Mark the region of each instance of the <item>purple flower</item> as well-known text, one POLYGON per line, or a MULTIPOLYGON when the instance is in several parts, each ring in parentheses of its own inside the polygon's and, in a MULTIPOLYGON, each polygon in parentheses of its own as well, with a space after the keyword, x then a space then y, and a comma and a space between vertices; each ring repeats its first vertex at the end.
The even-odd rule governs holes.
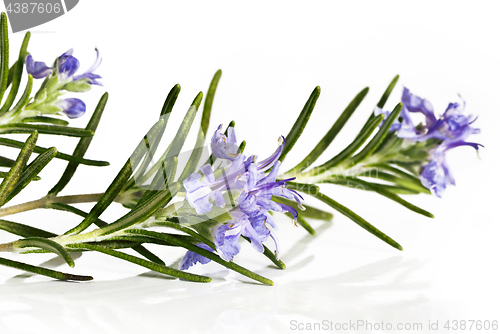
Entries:
MULTIPOLYGON (((79 75, 75 75, 80 66, 79 60, 73 56, 73 48, 64 53, 57 59, 56 66, 56 72, 63 81, 66 80, 75 81, 85 79, 90 85, 102 85, 96 80, 101 78, 101 76, 93 73, 95 71, 102 61, 98 49, 96 49, 96 59, 92 66, 85 72, 79 75)), ((43 62, 35 62, 30 54, 25 59, 27 72, 33 76, 33 78, 40 79, 45 77, 53 72, 53 68, 49 67, 43 62)))
POLYGON ((35 62, 32 57, 31 54, 28 54, 25 60, 27 72, 32 75, 33 78, 38 79, 43 78, 52 73, 52 68, 47 66, 44 62, 35 62))
POLYGON ((57 73, 63 78, 72 77, 74 74, 79 68, 80 64, 77 58, 76 58, 72 56, 73 52, 73 48, 64 53, 58 58, 56 66, 57 68, 57 73))
POLYGON ((228 137, 222 133, 222 123, 217 129, 214 134, 211 140, 211 148, 213 153, 216 158, 225 159, 231 160, 231 161, 235 160, 238 155, 238 146, 235 134, 234 128, 229 126, 228 131, 228 137))
MULTIPOLYGON (((179 264, 180 271, 181 270, 185 270, 199 262, 199 263, 204 264, 210 262, 210 259, 191 251, 188 251, 185 255, 184 257, 179 264)), ((197 246, 206 250, 213 252, 214 251, 210 247, 203 243, 198 243, 197 246)))
POLYGON ((55 103, 56 106, 62 109, 63 112, 70 118, 76 118, 80 117, 85 113, 86 109, 85 103, 81 100, 76 98, 70 98, 62 100, 61 100, 55 103))
MULTIPOLYGON (((421 142, 431 139, 438 139, 438 144, 429 151, 429 158, 422 167, 422 172, 420 176, 420 180, 425 187, 429 189, 439 197, 441 197, 447 185, 455 183, 445 159, 445 153, 450 149, 460 146, 470 146, 478 150, 481 145, 477 143, 466 142, 466 140, 470 134, 478 134, 480 130, 472 127, 471 124, 477 119, 472 116, 466 116, 462 114, 465 108, 465 102, 454 103, 450 103, 443 115, 438 118, 435 116, 432 104, 427 100, 419 97, 413 94, 406 88, 404 88, 402 97, 403 107, 400 114, 401 120, 394 123, 391 127, 391 131, 396 131, 398 137, 421 142), (422 113, 425 117, 425 122, 416 126, 412 123, 411 113, 422 113)), ((376 110, 378 114, 387 112, 376 110)))
POLYGON ((100 63, 101 65, 102 59, 100 56, 99 50, 97 48, 95 49, 96 53, 96 59, 89 69, 82 74, 73 77, 74 82, 75 81, 83 79, 87 79, 89 83, 89 84, 96 85, 101 85, 101 83, 97 82, 97 79, 103 78, 99 75, 92 73, 99 67, 100 63))
POLYGON ((204 177, 197 173, 191 174, 183 183, 186 190, 186 198, 191 206, 196 209, 197 213, 200 214, 206 213, 212 210, 213 205, 210 203, 210 199, 214 200, 217 206, 223 208, 225 205, 225 201, 220 190, 216 187, 214 187, 215 181, 214 175, 211 167, 208 163, 200 168, 204 175, 204 177), (217 189, 212 189, 213 187, 217 189))
POLYGON ((184 182, 188 203, 200 214, 208 213, 213 207, 212 201, 221 208, 227 205, 222 192, 229 192, 235 197, 233 205, 227 209, 232 219, 211 229, 217 253, 226 261, 231 261, 240 250, 239 240, 241 235, 250 239, 252 247, 260 252, 265 251, 262 243, 270 237, 274 240, 277 255, 279 251, 278 241, 272 230, 277 227, 269 211, 280 212, 290 212, 296 220, 298 213, 294 208, 273 201, 271 196, 279 196, 295 200, 302 209, 302 197, 295 191, 286 188, 286 182, 293 179, 276 181, 280 165, 279 159, 284 147, 284 138, 280 137, 278 149, 268 158, 257 162, 255 156, 245 157, 241 154, 234 157, 230 154, 235 154, 227 144, 229 143, 236 144, 235 130, 228 131, 228 138, 220 133, 221 127, 220 125, 212 138, 213 152, 219 158, 227 159, 233 161, 222 171, 222 175, 216 180, 210 165, 206 165, 201 168, 203 175, 196 173, 192 174, 184 182), (266 172, 269 168, 273 168, 267 175, 266 172))

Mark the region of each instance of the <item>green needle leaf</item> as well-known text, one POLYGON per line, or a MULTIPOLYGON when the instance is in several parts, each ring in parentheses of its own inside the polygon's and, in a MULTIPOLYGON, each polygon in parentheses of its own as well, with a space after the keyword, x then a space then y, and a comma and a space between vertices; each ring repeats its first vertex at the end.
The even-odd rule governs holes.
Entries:
POLYGON ((110 249, 106 247, 93 244, 85 244, 81 243, 79 244, 70 244, 66 246, 70 248, 85 249, 96 251, 118 258, 131 262, 157 272, 187 280, 197 282, 201 282, 205 283, 211 281, 211 278, 194 274, 188 273, 161 265, 156 263, 144 260, 134 256, 130 255, 114 250, 110 249))
MULTIPOLYGON (((62 211, 70 212, 85 218, 88 214, 88 213, 69 205, 61 203, 51 203, 46 207, 62 211)), ((161 259, 141 245, 128 245, 133 247, 131 248, 142 255, 147 259, 156 263, 163 265, 166 265, 161 259)), ((100 228, 102 228, 109 225, 109 224, 105 222, 98 218, 93 223, 100 228)))
POLYGON ((318 85, 313 91, 310 96, 299 116, 287 136, 286 136, 284 149, 279 159, 282 162, 293 147, 302 133, 306 125, 315 106, 315 104, 320 94, 321 89, 318 85))
POLYGON ((113 223, 99 230, 99 235, 107 235, 130 226, 135 223, 143 221, 151 216, 159 209, 163 207, 171 201, 180 188, 180 185, 177 181, 176 183, 169 185, 167 190, 157 192, 157 193, 140 205, 136 205, 131 211, 113 223))
POLYGON ((20 248, 33 247, 39 248, 55 253, 59 255, 66 261, 69 266, 73 268, 75 265, 73 260, 70 254, 63 246, 56 242, 50 239, 43 238, 37 237, 32 237, 30 238, 24 239, 13 242, 13 246, 16 248, 20 248))
POLYGON ((296 171, 299 171, 306 168, 311 166, 321 155, 327 148, 335 138, 349 119, 354 112, 361 103, 369 91, 368 86, 359 93, 356 96, 349 104, 343 112, 324 137, 319 142, 314 149, 310 152, 308 156, 303 159, 299 164, 285 174, 290 174, 296 171))
POLYGON ((95 135, 92 131, 69 127, 63 126, 49 125, 33 124, 14 123, 10 124, 0 125, 0 134, 19 133, 32 133, 33 131, 37 131, 41 134, 61 135, 65 136, 76 137, 89 137, 95 135))
MULTIPOLYGON (((263 255, 265 256, 272 262, 280 269, 286 269, 286 267, 285 263, 280 260, 273 251, 271 251, 268 247, 263 244, 261 245, 265 248, 264 249, 263 255)), ((248 238, 244 236, 241 237, 250 243, 251 243, 251 240, 248 238)))
MULTIPOLYGON (((15 162, 14 160, 1 156, 0 157, 0 167, 9 167, 9 168, 13 166, 15 162)), ((23 142, 22 144, 24 144, 23 142)))
MULTIPOLYGON (((58 152, 55 157, 55 158, 68 161, 73 162, 80 164, 92 166, 109 166, 109 162, 84 159, 79 157, 75 157, 70 155, 58 152)), ((22 148, 24 145, 24 143, 19 141, 14 140, 5 138, 0 138, 0 145, 9 147, 18 148, 22 148)), ((49 149, 39 146, 35 146, 33 152, 39 154, 46 152, 49 149)))
POLYGON ((94 279, 90 276, 83 276, 64 273, 52 270, 19 262, 7 259, 0 258, 0 265, 11 267, 25 271, 53 278, 60 280, 81 281, 89 281, 94 279))
POLYGON ((21 175, 18 181, 7 198, 4 204, 8 202, 13 198, 21 191, 32 181, 36 178, 43 168, 54 158, 57 153, 57 150, 54 146, 45 152, 39 155, 33 162, 28 165, 21 175))
POLYGON ((201 124, 201 131, 206 138, 207 132, 208 131, 211 114, 214 99, 218 84, 222 74, 222 71, 219 69, 215 74, 209 86, 204 105, 203 110, 201 124))
MULTIPOLYGON (((29 42, 30 36, 30 32, 26 32, 19 54, 19 57, 15 64, 11 70, 13 70, 13 75, 11 84, 12 84, 9 94, 4 104, 0 110, 0 115, 2 115, 9 110, 13 103, 17 95, 21 80, 23 72, 24 66, 24 61, 27 55, 27 47, 29 42)), ((9 76, 11 74, 9 70, 9 76)))
POLYGON ((0 21, 0 51, 1 55, 0 68, 0 102, 4 95, 7 85, 9 74, 9 46, 8 33, 7 18, 6 14, 2 11, 0 21))
MULTIPOLYGON (((345 184, 349 182, 349 186, 361 186, 365 190, 371 190, 376 192, 383 196, 384 196, 398 203, 412 211, 418 213, 427 217, 434 218, 433 214, 418 207, 406 201, 397 195, 392 192, 387 190, 383 186, 382 188, 379 184, 371 183, 354 177, 347 180, 344 180, 348 182, 340 182, 345 184)), ((332 183, 337 184, 336 179, 331 179, 333 180, 329 180, 323 181, 326 183, 332 183)))
POLYGON ((31 74, 28 75, 28 80, 24 91, 22 96, 21 97, 18 102, 10 112, 10 114, 14 116, 18 114, 28 103, 29 101, 33 83, 33 78, 31 74))
POLYGON ((130 230, 125 231, 132 234, 144 235, 168 242, 175 245, 179 246, 203 256, 230 269, 248 277, 264 284, 269 285, 275 284, 270 280, 251 271, 240 266, 233 262, 229 262, 225 261, 215 254, 202 248, 195 245, 189 243, 177 237, 163 233, 134 229, 130 230))
POLYGON ((321 174, 327 170, 337 166, 341 163, 344 162, 362 146, 368 139, 384 118, 383 114, 373 117, 373 120, 369 122, 367 129, 354 139, 354 141, 342 151, 334 157, 322 165, 318 167, 313 168, 307 173, 312 175, 321 174))
MULTIPOLYGON (((58 182, 49 192, 49 194, 56 195, 65 188, 73 176, 77 169, 79 164, 75 162, 69 162, 63 174, 58 182)), ((96 107, 93 114, 85 129, 90 131, 95 132, 99 123, 108 99, 108 94, 106 91, 102 96, 96 107)), ((94 136, 90 137, 85 137, 80 139, 73 153, 73 157, 83 158, 94 136)))
POLYGON ((317 193, 309 193, 313 196, 347 217, 366 230, 388 244, 399 250, 402 250, 402 248, 398 243, 388 236, 379 230, 349 209, 325 195, 319 192, 317 193))
POLYGON ((391 113, 387 119, 383 124, 380 129, 377 133, 372 139, 362 150, 362 151, 352 158, 350 161, 353 165, 355 165, 362 161, 373 153, 383 141, 387 135, 392 124, 398 116, 402 108, 402 103, 398 103, 398 104, 391 113))
MULTIPOLYGON (((391 82, 384 92, 379 101, 376 106, 382 109, 390 96, 399 78, 399 75, 396 75, 392 80, 391 82)), ((365 130, 369 121, 371 121, 375 116, 373 112, 372 112, 369 117, 362 129, 365 130)))
POLYGON ((57 125, 65 126, 69 125, 69 122, 62 119, 55 118, 51 117, 41 116, 33 116, 35 117, 30 117, 24 118, 20 121, 23 123, 43 123, 57 125))
POLYGON ((147 139, 153 140, 163 128, 164 120, 160 118, 140 142, 130 157, 126 162, 118 174, 107 189, 103 195, 80 224, 74 228, 66 232, 65 234, 77 234, 83 231, 91 225, 114 200, 123 188, 125 184, 133 173, 133 167, 137 166, 139 162, 143 157, 147 149, 145 143, 147 139))
POLYGON ((179 84, 176 84, 170 91, 165 101, 160 114, 160 119, 164 119, 164 124, 162 129, 160 130, 160 134, 150 143, 146 137, 145 142, 148 149, 147 153, 136 173, 133 178, 129 179, 127 183, 124 188, 128 189, 136 183, 142 185, 141 182, 146 181, 150 177, 144 177, 144 174, 151 162, 155 154, 164 132, 168 122, 169 117, 171 113, 176 100, 179 94, 181 89, 179 84))
POLYGON ((170 91, 164 103, 160 116, 166 115, 171 113, 174 105, 182 87, 178 84, 176 84, 170 91))
POLYGON ((30 157, 33 150, 39 134, 35 131, 29 137, 20 152, 13 167, 10 170, 8 176, 4 178, 2 183, 0 185, 0 207, 4 205, 5 201, 19 179, 30 157))
POLYGON ((311 218, 320 220, 329 221, 333 219, 333 214, 316 208, 306 204, 303 205, 306 209, 305 211, 301 211, 298 207, 296 202, 279 196, 273 196, 272 199, 273 201, 287 205, 293 207, 295 210, 300 211, 300 216, 307 218, 311 218))
POLYGON ((0 220, 0 229, 16 235, 24 237, 24 238, 35 237, 49 238, 57 236, 56 234, 43 230, 26 225, 10 221, 4 220, 0 220))
MULTIPOLYGON (((184 118, 175 136, 167 150, 162 157, 166 163, 167 169, 167 174, 169 174, 169 167, 171 168, 174 161, 171 159, 178 156, 181 150, 188 135, 193 122, 203 97, 203 93, 201 91, 196 97, 191 105, 184 118)), ((142 197, 138 204, 142 203, 151 197, 159 191, 152 188, 152 189, 147 190, 142 197)), ((159 185, 157 183, 160 179, 163 172, 160 168, 155 177, 156 183, 154 180, 152 184, 155 188, 159 185)), ((165 180, 163 179, 165 183, 172 180, 165 180)), ((192 160, 191 164, 195 162, 192 160)))
POLYGON ((389 85, 384 92, 381 98, 377 104, 377 108, 378 107, 382 109, 390 96, 390 95, 392 92, 399 79, 399 75, 396 75, 392 80, 389 85))
POLYGON ((315 230, 309 224, 306 220, 302 218, 300 214, 299 215, 297 218, 297 223, 303 227, 309 234, 314 235, 316 234, 315 230))

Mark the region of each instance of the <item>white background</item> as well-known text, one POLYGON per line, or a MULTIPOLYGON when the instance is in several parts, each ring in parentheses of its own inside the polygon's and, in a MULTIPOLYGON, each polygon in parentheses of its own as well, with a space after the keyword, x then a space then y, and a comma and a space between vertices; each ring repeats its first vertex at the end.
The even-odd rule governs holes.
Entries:
MULTIPOLYGON (((208 274, 215 279, 210 285, 175 281, 99 254, 83 254, 74 270, 60 266, 61 271, 94 275, 93 283, 66 283, 22 274, 11 268, 0 268, 0 333, 59 333, 65 331, 88 333, 168 332, 219 333, 291 332, 291 321, 348 323, 364 320, 374 323, 422 323, 427 330, 429 321, 439 321, 440 330, 447 320, 500 320, 499 306, 498 185, 499 67, 498 2, 372 1, 345 2, 305 1, 235 3, 218 1, 112 1, 84 0, 64 16, 31 30, 32 37, 29 49, 35 59, 50 62, 72 46, 84 70, 94 61, 93 47, 100 48, 104 60, 97 73, 102 74, 104 86, 82 95, 91 111, 104 90, 110 93, 109 103, 87 157, 111 161, 110 168, 81 167, 63 194, 103 192, 141 137, 156 120, 168 90, 177 82, 183 87, 167 129, 174 131, 197 92, 206 90, 213 74, 219 67, 223 71, 212 114, 211 129, 235 119, 238 138, 247 140, 247 152, 265 157, 275 150, 277 136, 286 134, 316 84, 323 90, 308 125, 284 168, 293 166, 318 142, 350 100, 365 86, 371 87, 369 95, 319 163, 326 160, 350 142, 394 75, 402 76, 387 107, 397 104, 403 85, 432 102, 437 112, 443 113, 448 103, 458 101, 458 92, 467 102, 466 112, 479 116, 475 124, 483 133, 472 140, 486 145, 478 155, 469 147, 454 150, 447 155, 458 186, 447 189, 444 198, 422 195, 405 198, 435 214, 435 219, 424 218, 374 194, 332 186, 323 186, 323 191, 362 216, 403 245, 402 253, 381 242, 338 213, 330 223, 312 221, 319 233, 313 238, 284 218, 279 221, 283 261, 289 266, 285 271, 276 270, 245 244, 237 262, 275 281, 275 287, 261 286, 212 263, 193 272, 208 274)), ((61 233, 80 220, 68 214, 41 211, 17 215, 11 219, 61 233)), ((27 188, 17 201, 36 199, 45 194, 65 167, 64 162, 56 161, 41 175, 44 180, 27 188)), ((44 136, 40 145, 54 146, 70 154, 77 140, 44 136)), ((169 264, 176 264, 183 251, 152 247, 169 264)), ((49 255, 5 255, 11 258, 39 265, 53 257, 49 255)), ((11 34, 11 58, 15 58, 24 33, 11 34)), ((118 204, 102 216, 110 222, 125 212, 118 204)), ((71 124, 85 127, 89 114, 71 124)), ((13 238, 5 233, 0 235, 2 242, 13 238)))

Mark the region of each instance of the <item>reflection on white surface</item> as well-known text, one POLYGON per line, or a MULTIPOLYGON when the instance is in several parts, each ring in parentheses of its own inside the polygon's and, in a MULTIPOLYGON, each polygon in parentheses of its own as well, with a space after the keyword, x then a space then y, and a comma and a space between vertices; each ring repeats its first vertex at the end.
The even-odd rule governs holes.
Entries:
MULTIPOLYGON (((60 333, 64 331, 94 333, 167 332, 218 333, 258 333, 291 332, 291 322, 312 323, 325 321, 337 323, 355 322, 359 320, 384 323, 421 322, 425 327, 430 320, 461 315, 462 307, 454 308, 448 303, 432 299, 432 285, 428 275, 428 261, 408 258, 398 252, 358 250, 352 246, 332 246, 332 223, 325 223, 317 229, 318 235, 314 238, 290 227, 285 227, 286 236, 284 244, 290 245, 281 258, 289 267, 283 271, 275 269, 262 260, 258 273, 273 279, 277 285, 272 287, 262 286, 214 265, 195 268, 215 278, 210 284, 184 282, 149 272, 130 277, 81 283, 58 282, 24 274, 5 278, 0 288, 0 333, 31 333, 35 327, 38 333, 60 333), (335 262, 328 262, 334 253, 345 256, 336 258, 335 262), (303 235, 294 242, 288 235, 303 235)), ((240 259, 240 264, 253 259, 255 254, 248 252, 248 259, 240 259)), ((44 266, 58 265, 58 261, 52 261, 44 266)), ((360 331, 362 333, 377 333, 377 331, 360 331)))

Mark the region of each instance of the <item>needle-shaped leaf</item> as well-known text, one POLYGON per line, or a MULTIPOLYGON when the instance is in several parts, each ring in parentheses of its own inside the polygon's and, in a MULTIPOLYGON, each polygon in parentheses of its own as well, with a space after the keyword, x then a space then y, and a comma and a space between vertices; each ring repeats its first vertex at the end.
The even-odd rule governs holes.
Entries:
POLYGON ((297 218, 297 223, 305 229, 309 234, 314 235, 316 234, 316 232, 303 217, 299 214, 299 215, 297 218))
POLYGON ((1 57, 0 64, 0 101, 2 101, 7 85, 9 74, 9 44, 8 35, 7 16, 3 11, 0 16, 0 53, 1 57))
POLYGON ((1 156, 0 157, 0 167, 9 167, 9 168, 13 166, 15 162, 14 160, 1 156))
POLYGON ((157 272, 165 274, 171 276, 191 281, 200 282, 210 282, 211 278, 194 274, 188 273, 161 265, 153 262, 149 261, 127 254, 101 246, 94 244, 87 244, 80 243, 78 244, 70 244, 66 246, 70 248, 85 249, 96 251, 133 263, 157 272))
MULTIPOLYGON (((269 249, 266 245, 262 244, 262 245, 264 249, 263 255, 267 257, 272 262, 280 269, 286 269, 286 264, 280 260, 274 252, 269 249)), ((242 236, 242 238, 251 243, 251 240, 248 238, 244 236, 242 236)))
POLYGON ((4 220, 0 220, 0 229, 16 235, 24 237, 24 238, 35 237, 49 238, 57 236, 56 234, 43 230, 26 225, 10 221, 4 220))
POLYGON ((178 156, 183 146, 191 127, 203 97, 203 93, 200 91, 193 101, 182 122, 174 138, 166 156, 168 158, 175 156, 178 156))
POLYGON ((402 247, 398 243, 378 229, 359 216, 349 209, 325 195, 319 192, 317 193, 311 193, 311 195, 333 208, 335 210, 344 215, 369 232, 375 236, 398 250, 402 250, 402 247))
MULTIPOLYGON (((8 176, 8 172, 0 172, 0 178, 6 178, 4 177, 8 176)), ((34 176, 33 181, 38 181, 42 179, 39 177, 35 177, 34 176)))
POLYGON ((310 167, 321 155, 327 148, 335 138, 349 119, 354 112, 361 103, 369 91, 368 86, 359 93, 356 96, 348 105, 340 116, 327 133, 319 142, 313 150, 296 166, 285 174, 288 174, 310 167))
MULTIPOLYGON (((181 150, 188 135, 193 122, 203 97, 203 93, 201 91, 195 98, 192 103, 185 116, 175 136, 170 145, 162 157, 163 161, 165 161, 165 166, 167 166, 167 170, 173 163, 172 157, 178 157, 181 150)), ((139 203, 141 203, 145 201, 158 192, 158 185, 157 183, 163 172, 160 168, 157 173, 155 179, 152 184, 156 189, 153 188, 153 187, 145 192, 139 203)), ((164 182, 171 182, 174 180, 164 180, 164 182)))
POLYGON ((15 116, 27 105, 29 101, 33 83, 33 78, 31 74, 29 74, 25 89, 21 97, 16 105, 9 112, 11 116, 15 116))
POLYGON ((145 235, 151 237, 166 241, 172 244, 177 245, 191 251, 203 256, 230 269, 257 281, 267 285, 273 285, 274 283, 270 280, 251 271, 247 269, 240 266, 233 262, 229 262, 224 260, 217 255, 213 253, 195 245, 187 242, 181 239, 168 234, 149 231, 143 230, 134 229, 125 231, 128 233, 141 235, 145 235))
POLYGON ((22 248, 33 247, 40 248, 47 251, 55 253, 62 257, 67 263, 70 267, 74 267, 74 262, 69 252, 61 245, 53 240, 39 237, 33 237, 29 238, 23 239, 13 242, 13 246, 16 248, 22 248))
POLYGON ((188 176, 195 172, 199 163, 199 161, 203 152, 204 144, 205 140, 205 136, 202 131, 199 131, 197 139, 195 145, 191 153, 190 157, 183 170, 179 178, 179 181, 185 180, 188 176))
POLYGON ((378 132, 362 150, 349 161, 354 165, 355 165, 362 161, 367 157, 373 153, 383 141, 387 135, 392 124, 398 116, 402 108, 402 103, 398 103, 398 104, 394 109, 389 116, 382 125, 378 132))
POLYGON ((317 175, 323 173, 332 168, 335 167, 344 162, 349 158, 365 143, 381 122, 385 116, 382 114, 377 116, 369 122, 368 128, 362 133, 354 139, 354 141, 338 154, 328 161, 322 165, 317 167, 313 168, 304 174, 312 176, 317 175))
MULTIPOLYGON (((379 101, 377 104, 377 107, 382 109, 390 96, 399 78, 399 75, 396 75, 392 80, 384 92, 379 101)), ((374 112, 372 112, 363 127, 363 131, 366 127, 369 121, 370 121, 375 117, 374 112)))
POLYGON ((143 177, 152 160, 155 154, 162 137, 164 131, 167 125, 168 120, 181 89, 180 85, 176 84, 170 91, 165 101, 160 114, 160 118, 164 120, 163 129, 160 130, 160 135, 156 136, 155 140, 150 143, 146 137, 145 142, 148 150, 141 164, 133 178, 128 181, 124 189, 128 189, 136 183, 142 185, 142 181, 146 181, 150 177, 143 177))
MULTIPOLYGON (((84 211, 69 205, 61 203, 51 203, 46 207, 62 211, 70 212, 84 218, 89 214, 84 211)), ((149 260, 163 265, 165 264, 161 259, 141 245, 128 245, 134 250, 145 257, 145 258, 149 260)), ((109 225, 109 224, 105 222, 98 218, 93 223, 100 228, 102 228, 109 225)))
MULTIPOLYGON (((381 195, 386 197, 398 203, 412 211, 418 213, 427 217, 434 218, 433 214, 414 205, 406 201, 394 193, 382 187, 378 184, 372 183, 353 177, 346 180, 351 184, 349 185, 355 187, 359 186, 361 189, 374 191, 381 195)), ((331 180, 327 180, 323 182, 327 183, 337 183, 335 179, 331 180)))
POLYGON ((33 162, 28 165, 22 173, 18 181, 8 196, 5 202, 6 203, 10 201, 13 198, 21 191, 32 181, 36 178, 42 169, 54 158, 57 153, 57 150, 54 146, 45 152, 39 155, 33 162))
POLYGON ((107 235, 130 226, 138 222, 143 221, 152 216, 158 209, 163 208, 167 204, 168 204, 178 191, 181 185, 177 182, 176 183, 169 185, 167 190, 157 192, 142 204, 135 207, 125 215, 116 221, 106 227, 99 230, 97 235, 107 235))
POLYGON ((65 126, 69 125, 69 122, 65 120, 52 117, 42 116, 35 116, 33 117, 27 117, 22 119, 21 122, 24 123, 41 123, 57 125, 65 126))
POLYGON ((283 161, 288 153, 293 147, 302 133, 312 113, 321 90, 318 85, 313 91, 310 96, 304 107, 290 131, 286 137, 285 142, 285 146, 279 160, 283 161))
POLYGON ((210 84, 207 92, 205 101, 203 109, 201 124, 201 131, 206 138, 209 126, 213 102, 219 81, 223 72, 219 69, 215 74, 210 84))
MULTIPOLYGON (((321 220, 329 221, 333 219, 333 215, 329 212, 324 211, 311 206, 307 204, 303 204, 306 209, 305 211, 300 211, 300 216, 307 218, 311 218, 321 220)), ((296 201, 289 200, 285 198, 278 196, 273 196, 272 199, 273 201, 287 205, 292 207, 298 211, 300 210, 297 205, 296 201)))
MULTIPOLYGON (((109 166, 109 162, 84 159, 79 157, 72 156, 61 152, 57 152, 55 158, 68 161, 73 162, 80 164, 92 166, 109 166)), ((0 138, 0 145, 9 147, 18 148, 22 148, 24 145, 24 143, 19 141, 14 140, 5 138, 0 138)), ((40 146, 35 146, 33 152, 39 154, 44 153, 48 149, 40 146)), ((7 159, 5 163, 8 163, 7 159)))
MULTIPOLYGON (((79 164, 75 162, 69 162, 63 174, 57 183, 49 192, 49 194, 57 195, 61 191, 62 191, 69 182, 78 168, 79 164)), ((85 129, 90 131, 95 132, 99 123, 108 99, 108 94, 107 92, 102 95, 95 109, 85 129)), ((79 158, 83 158, 94 136, 90 137, 85 137, 80 139, 73 153, 73 156, 79 158)))
POLYGON ((196 171, 198 164, 203 152, 204 143, 207 136, 213 103, 217 87, 222 74, 222 70, 218 70, 215 74, 210 84, 206 97, 204 105, 203 110, 200 129, 197 138, 195 145, 192 151, 189 159, 179 179, 181 181, 187 178, 191 174, 196 171))
POLYGON ((89 281, 94 279, 90 276, 84 276, 64 273, 41 267, 31 265, 11 260, 2 258, 0 258, 0 265, 11 267, 25 271, 53 278, 60 280, 79 281, 89 281))
POLYGON ((162 166, 157 172, 150 185, 148 190, 143 194, 135 206, 139 207, 149 199, 160 191, 164 191, 169 184, 174 182, 173 181, 177 167, 178 162, 178 158, 175 156, 168 159, 168 161, 163 161, 162 166))
POLYGON ((180 84, 176 84, 170 91, 165 101, 160 114, 160 117, 164 115, 169 114, 171 113, 174 105, 180 92, 181 88, 180 84))
MULTIPOLYGON (((65 233, 68 234, 78 234, 90 226, 100 215, 114 200, 123 188, 125 184, 129 179, 133 172, 133 170, 139 163, 146 152, 147 148, 145 144, 145 139, 143 138, 135 149, 118 174, 107 189, 103 195, 80 224, 65 233)), ((145 137, 151 139, 156 137, 163 128, 164 120, 160 119, 148 132, 145 137)))
MULTIPOLYGON (((2 115, 9 110, 13 103, 17 95, 21 81, 22 76, 24 67, 24 61, 27 55, 27 47, 29 42, 30 36, 30 32, 26 32, 19 54, 19 57, 15 64, 11 70, 13 74, 10 91, 8 96, 6 100, 0 109, 0 115, 2 115)), ((11 74, 9 70, 9 75, 11 74)))
POLYGON ((82 129, 63 126, 51 125, 33 124, 13 123, 11 124, 0 125, 0 134, 23 133, 32 133, 33 131, 37 131, 41 134, 46 134, 67 136, 72 137, 89 137, 94 135, 94 132, 92 131, 82 129))
POLYGON ((5 201, 19 179, 33 151, 36 142, 39 134, 35 131, 29 137, 20 152, 13 167, 10 169, 9 174, 5 177, 0 185, 0 207, 4 205, 5 201))
POLYGON ((420 180, 416 179, 416 181, 414 181, 397 176, 393 174, 386 173, 381 171, 378 171, 374 177, 378 179, 390 182, 392 182, 396 185, 402 187, 418 192, 420 192, 430 194, 430 191, 421 184, 420 180))
POLYGON ((382 108, 385 106, 385 102, 386 103, 399 79, 399 75, 396 75, 391 81, 390 83, 384 92, 382 96, 377 104, 377 107, 382 108))

